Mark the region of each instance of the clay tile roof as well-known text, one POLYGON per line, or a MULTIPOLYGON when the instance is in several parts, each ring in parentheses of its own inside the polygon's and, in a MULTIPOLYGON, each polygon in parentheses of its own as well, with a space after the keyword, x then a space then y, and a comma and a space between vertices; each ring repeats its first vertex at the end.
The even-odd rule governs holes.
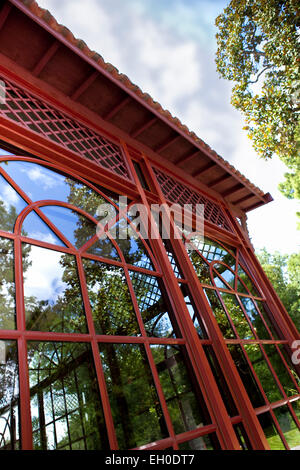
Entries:
POLYGON ((66 26, 59 24, 53 16, 48 10, 41 8, 35 0, 20 0, 33 14, 47 23, 55 32, 60 34, 74 46, 75 46, 88 57, 94 60, 96 64, 111 74, 116 79, 123 83, 131 91, 148 103, 154 110, 167 118, 172 124, 176 126, 179 132, 187 135, 199 146, 207 151, 213 160, 221 162, 228 170, 231 173, 253 190, 258 195, 265 196, 265 193, 251 182, 228 162, 224 159, 207 144, 177 118, 173 116, 169 111, 165 109, 148 94, 144 92, 124 74, 119 72, 117 68, 108 62, 107 63, 99 53, 90 49, 82 39, 75 38, 72 32, 66 26))

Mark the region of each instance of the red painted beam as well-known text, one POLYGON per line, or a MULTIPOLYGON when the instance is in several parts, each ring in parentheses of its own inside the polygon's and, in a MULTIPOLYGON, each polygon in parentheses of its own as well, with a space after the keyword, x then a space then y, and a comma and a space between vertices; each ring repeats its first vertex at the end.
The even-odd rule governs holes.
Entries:
POLYGON ((195 151, 194 149, 192 152, 188 152, 188 153, 182 156, 177 160, 174 163, 177 165, 185 163, 189 161, 195 157, 195 156, 200 154, 200 150, 198 149, 195 151))
POLYGON ((226 197, 233 194, 238 191, 242 189, 244 189, 244 185, 243 185, 240 183, 239 183, 234 186, 221 193, 222 197, 226 197))
POLYGON ((12 5, 8 3, 5 3, 3 7, 0 12, 0 31, 4 25, 6 21, 8 16, 12 9, 12 5))
POLYGON ((177 135, 173 137, 169 139, 168 139, 163 143, 155 148, 154 151, 158 153, 162 152, 164 150, 179 139, 181 136, 182 135, 177 135))
POLYGON ((226 174, 224 175, 223 175, 218 178, 207 184, 208 187, 212 187, 218 184, 223 182, 232 177, 232 175, 230 174, 226 174))
POLYGON ((39 76, 42 71, 47 64, 50 60, 55 54, 60 46, 60 42, 56 40, 55 40, 50 47, 46 52, 40 59, 33 69, 32 74, 35 76, 39 76))
POLYGON ((99 73, 96 69, 86 80, 85 79, 82 83, 73 93, 71 96, 71 99, 76 100, 81 96, 84 91, 94 82, 99 75, 99 73))
POLYGON ((102 117, 103 119, 108 120, 110 119, 117 114, 118 110, 119 111, 132 100, 131 96, 126 96, 125 98, 116 105, 107 113, 103 116, 102 117))
POLYGON ((135 130, 129 135, 134 138, 135 138, 141 134, 143 132, 154 124, 158 119, 157 117, 153 117, 152 119, 147 121, 142 125, 135 130))
POLYGON ((208 163, 204 167, 196 171, 192 174, 193 177, 197 177, 214 167, 218 164, 212 161, 208 163))

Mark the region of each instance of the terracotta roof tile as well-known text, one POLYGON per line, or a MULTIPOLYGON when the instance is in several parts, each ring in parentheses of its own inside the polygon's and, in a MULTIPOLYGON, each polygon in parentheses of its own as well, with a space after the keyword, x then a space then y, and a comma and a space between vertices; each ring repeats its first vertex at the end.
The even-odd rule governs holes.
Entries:
POLYGON ((117 68, 108 62, 106 62, 100 54, 90 49, 82 39, 75 38, 73 34, 66 26, 59 24, 53 16, 48 10, 41 8, 35 0, 20 0, 32 13, 44 21, 55 31, 59 33, 73 45, 82 51, 86 55, 91 58, 100 66, 125 85, 129 90, 133 91, 141 98, 153 107, 153 109, 163 115, 182 132, 194 140, 199 145, 207 151, 215 159, 221 162, 229 171, 235 175, 246 184, 251 187, 254 192, 260 196, 264 196, 264 192, 257 187, 252 183, 229 163, 218 154, 215 151, 177 118, 173 116, 168 110, 163 109, 161 105, 152 98, 149 94, 144 92, 125 75, 119 72, 117 68))

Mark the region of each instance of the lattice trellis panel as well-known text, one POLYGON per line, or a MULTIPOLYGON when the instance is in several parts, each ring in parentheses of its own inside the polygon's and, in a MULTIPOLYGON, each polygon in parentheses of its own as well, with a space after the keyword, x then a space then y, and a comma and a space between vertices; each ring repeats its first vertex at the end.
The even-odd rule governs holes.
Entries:
POLYGON ((2 116, 12 119, 19 124, 44 136, 90 160, 91 160, 114 173, 127 179, 131 179, 126 163, 119 146, 102 137, 94 131, 56 109, 44 101, 35 97, 31 94, 15 85, 3 77, 0 82, 0 90, 1 94, 0 107, 0 112, 2 116))
POLYGON ((156 168, 153 169, 163 193, 167 200, 173 203, 181 205, 182 207, 186 204, 192 204, 194 213, 196 204, 204 204, 204 219, 224 229, 233 232, 232 228, 228 220, 221 207, 219 207, 216 203, 192 189, 186 185, 173 178, 167 174, 156 168))

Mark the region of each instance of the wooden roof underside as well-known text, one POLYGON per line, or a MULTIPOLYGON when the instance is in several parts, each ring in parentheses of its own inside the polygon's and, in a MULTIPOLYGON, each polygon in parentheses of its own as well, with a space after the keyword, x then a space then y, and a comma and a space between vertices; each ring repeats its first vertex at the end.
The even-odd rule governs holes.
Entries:
MULTIPOLYGON (((159 157, 162 165, 166 162, 170 162, 185 172, 196 181, 204 184, 238 209, 246 212, 271 201, 270 193, 265 194, 248 180, 180 123, 179 119, 173 118, 147 95, 136 92, 137 87, 128 85, 129 78, 115 73, 115 69, 109 64, 101 65, 92 55, 92 51, 86 52, 87 47, 78 40, 75 46, 67 37, 69 31, 61 26, 59 31, 51 25, 53 17, 46 12, 42 17, 28 7, 21 0, 0 0, 0 53, 22 67, 34 77, 96 114, 101 118, 127 134, 159 157)), ((39 8, 40 13, 45 11, 39 8)))

